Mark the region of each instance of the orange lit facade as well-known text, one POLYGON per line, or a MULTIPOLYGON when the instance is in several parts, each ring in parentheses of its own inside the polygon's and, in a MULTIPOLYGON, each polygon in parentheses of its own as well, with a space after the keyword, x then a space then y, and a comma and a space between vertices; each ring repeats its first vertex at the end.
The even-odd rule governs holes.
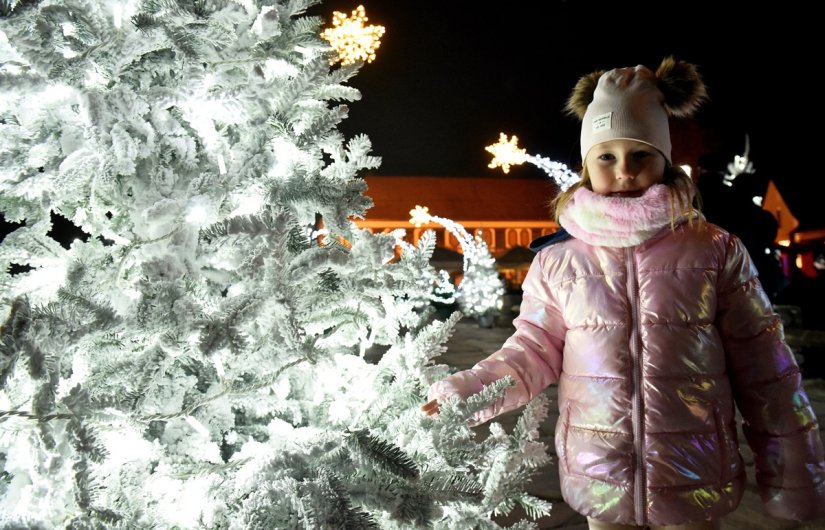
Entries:
MULTIPOLYGON (((368 188, 366 195, 373 199, 374 205, 363 220, 356 220, 357 225, 374 233, 389 232, 400 228, 406 231, 406 241, 416 245, 421 234, 428 230, 436 232, 438 246, 459 255, 462 250, 457 239, 440 224, 433 223, 419 227, 410 224, 410 211, 417 206, 427 206, 431 215, 449 219, 462 225, 469 233, 482 236, 496 260, 499 271, 512 287, 519 287, 530 265, 531 254, 524 251, 534 238, 557 231, 558 226, 551 218, 547 204, 555 192, 555 187, 549 179, 441 177, 376 177, 366 177, 368 188)), ((459 259, 442 267, 454 274, 460 273, 463 265, 459 259)))
MULTIPOLYGON (((436 223, 417 227, 410 223, 410 210, 417 206, 427 206, 431 215, 449 219, 462 225, 469 233, 481 235, 496 259, 499 271, 512 287, 519 287, 530 265, 532 253, 526 250, 530 242, 539 236, 556 232, 558 226, 551 218, 548 204, 558 189, 550 179, 526 179, 503 176, 478 178, 462 177, 400 177, 368 176, 366 195, 373 199, 374 205, 363 220, 356 220, 356 224, 375 233, 405 229, 407 241, 415 245, 423 231, 434 230, 442 256, 435 265, 458 277, 462 270, 460 243, 447 229, 436 223)), ((763 201, 763 208, 773 214, 779 223, 776 242, 782 249, 785 274, 791 278, 793 268, 812 279, 822 273, 813 265, 818 254, 815 249, 822 249, 825 233, 823 229, 799 230, 800 224, 771 181, 763 201)))

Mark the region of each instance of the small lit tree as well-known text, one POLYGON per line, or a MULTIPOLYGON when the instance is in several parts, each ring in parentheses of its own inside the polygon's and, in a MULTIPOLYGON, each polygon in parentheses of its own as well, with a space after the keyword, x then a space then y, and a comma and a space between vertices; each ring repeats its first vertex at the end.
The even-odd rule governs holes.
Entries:
POLYGON ((449 219, 429 214, 428 208, 417 205, 410 213, 411 217, 410 222, 418 226, 431 223, 437 223, 445 227, 451 234, 455 236, 461 247, 463 256, 463 276, 458 286, 456 297, 462 312, 466 315, 477 320, 481 326, 491 327, 496 316, 500 313, 504 291, 504 284, 499 276, 494 259, 486 243, 479 235, 471 236, 461 224, 449 219))

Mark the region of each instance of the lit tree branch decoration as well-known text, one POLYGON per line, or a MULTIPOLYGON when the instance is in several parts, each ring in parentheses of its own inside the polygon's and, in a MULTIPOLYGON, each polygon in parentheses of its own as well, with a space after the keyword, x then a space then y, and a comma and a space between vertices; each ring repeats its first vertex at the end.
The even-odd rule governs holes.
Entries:
POLYGON ((753 173, 754 169, 752 162, 749 159, 749 136, 746 134, 744 152, 742 156, 736 155, 734 157, 734 161, 728 164, 727 167, 728 173, 723 178, 723 183, 727 186, 732 186, 733 182, 739 174, 748 173, 753 173))
POLYGON ((580 180, 580 176, 568 168, 565 164, 540 156, 527 154, 525 149, 518 147, 518 138, 514 135, 508 140, 507 135, 500 133, 499 141, 484 148, 493 155, 493 159, 487 166, 491 168, 501 167, 504 173, 509 173, 511 165, 518 165, 528 162, 538 167, 554 179, 562 191, 566 191, 571 186, 580 180))
POLYGON ((429 214, 427 207, 417 205, 410 213, 411 217, 410 222, 418 227, 434 222, 443 226, 456 237, 462 249, 464 277, 458 287, 457 298, 461 310, 464 314, 480 321, 490 319, 501 309, 502 303, 501 298, 504 293, 504 287, 495 265, 495 260, 490 253, 489 248, 480 236, 471 236, 462 225, 449 219, 429 214))
POLYGON ((338 53, 338 56, 332 59, 331 64, 340 61, 342 65, 352 64, 358 61, 372 62, 376 57, 376 51, 380 44, 380 39, 385 32, 385 27, 373 25, 365 26, 364 23, 368 20, 363 5, 359 5, 352 13, 351 19, 343 12, 333 11, 333 27, 325 30, 321 33, 321 37, 329 42, 338 53))

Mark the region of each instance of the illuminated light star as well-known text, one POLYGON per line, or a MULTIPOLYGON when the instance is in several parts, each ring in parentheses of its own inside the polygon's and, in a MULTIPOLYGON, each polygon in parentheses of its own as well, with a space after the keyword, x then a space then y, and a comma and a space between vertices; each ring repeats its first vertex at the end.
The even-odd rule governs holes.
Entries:
POLYGON ((501 167, 504 172, 509 174, 510 166, 523 164, 527 159, 526 150, 518 148, 518 138, 514 135, 508 140, 504 133, 500 133, 499 142, 485 147, 485 150, 493 154, 493 159, 488 165, 489 168, 501 167))
POLYGON ((373 25, 365 26, 367 19, 363 5, 359 5, 352 13, 352 18, 341 12, 333 11, 333 27, 325 30, 321 33, 321 37, 329 42, 338 53, 338 57, 331 59, 331 65, 340 60, 343 66, 360 61, 372 62, 376 56, 375 50, 380 46, 380 39, 385 32, 385 27, 373 25))
POLYGON ((409 222, 417 227, 420 227, 431 222, 433 218, 428 212, 428 207, 416 205, 415 208, 409 211, 411 217, 409 222))

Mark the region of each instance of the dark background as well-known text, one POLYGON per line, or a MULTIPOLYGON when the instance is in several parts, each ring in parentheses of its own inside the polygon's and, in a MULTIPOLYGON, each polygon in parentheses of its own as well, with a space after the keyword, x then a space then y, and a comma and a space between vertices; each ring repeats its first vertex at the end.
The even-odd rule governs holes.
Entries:
MULTIPOLYGON (((509 178, 500 170, 486 167, 492 158, 483 148, 497 141, 499 133, 516 134, 528 154, 550 157, 578 171, 580 122, 562 111, 576 80, 593 71, 643 64, 654 70, 667 55, 698 65, 710 97, 691 120, 672 120, 674 162, 695 165, 704 154, 715 154, 720 163, 714 169, 721 170, 744 150, 747 134, 755 175, 747 182, 737 181, 738 194, 711 194, 713 186, 703 187, 707 215, 744 239, 760 239, 757 228, 764 220, 749 198, 772 179, 803 229, 825 228, 819 191, 824 176, 819 159, 825 150, 818 128, 821 66, 820 37, 825 31, 811 5, 792 2, 595 2, 590 0, 483 2, 447 0, 362 0, 370 23, 387 28, 374 62, 366 64, 349 83, 361 91, 363 100, 349 104, 350 116, 339 127, 347 135, 367 133, 383 162, 373 175, 509 178)), ((772 301, 802 308, 802 321, 790 326, 825 330, 825 273, 814 279, 796 275, 788 286, 769 280, 773 271, 759 262, 761 280, 782 291, 772 301)), ((825 347, 796 348, 805 357, 803 368, 809 377, 825 377, 825 347)), ((309 11, 331 23, 333 10, 350 14, 359 2, 329 0, 309 11)), ((512 168, 510 176, 545 179, 547 175, 533 165, 512 168)), ((755 243, 754 257, 768 261, 755 243)))
MULTIPOLYGON (((708 87, 709 100, 692 119, 674 121, 674 162, 695 164, 699 154, 716 151, 727 162, 743 152, 746 133, 750 139, 750 157, 759 176, 773 179, 804 228, 825 226, 825 218, 817 210, 820 197, 810 190, 820 172, 817 166, 820 143, 816 129, 819 66, 818 19, 809 8, 790 3, 767 3, 760 9, 755 3, 705 2, 595 2, 583 0, 487 2, 412 0, 362 0, 370 23, 387 28, 374 62, 365 65, 349 83, 362 92, 362 100, 350 104, 350 116, 339 128, 346 134, 366 133, 373 142, 373 153, 384 160, 375 176, 483 176, 507 178, 500 170, 486 168, 491 158, 483 147, 497 141, 499 132, 517 135, 529 154, 547 156, 578 170, 579 122, 561 111, 578 77, 596 70, 643 64, 654 70, 667 54, 697 65, 708 87)), ((314 6, 309 12, 331 23, 333 10, 351 13, 359 3, 333 0, 314 6)), ((527 164, 512 169, 510 176, 547 178, 537 167, 527 164)))

